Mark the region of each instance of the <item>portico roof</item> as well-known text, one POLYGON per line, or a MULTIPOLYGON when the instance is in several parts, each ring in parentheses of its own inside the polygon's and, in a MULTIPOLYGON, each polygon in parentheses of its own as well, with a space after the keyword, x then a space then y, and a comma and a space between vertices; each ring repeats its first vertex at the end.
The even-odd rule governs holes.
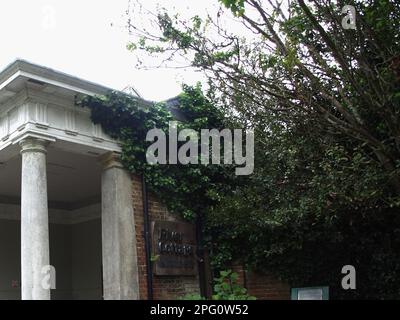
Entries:
POLYGON ((97 155, 110 151, 120 151, 119 143, 104 133, 100 125, 92 123, 90 119, 90 110, 75 105, 77 95, 102 95, 113 89, 58 71, 23 60, 17 59, 0 72, 0 162, 5 161, 16 153, 16 143, 28 136, 32 136, 52 141, 54 147, 81 153, 97 155))
POLYGON ((90 95, 103 94, 112 89, 105 86, 94 83, 56 70, 29 62, 21 59, 17 59, 0 72, 0 103, 15 95, 27 81, 44 86, 43 91, 50 91, 55 90, 54 87, 66 90, 70 90, 76 92, 90 95), (54 88, 51 90, 50 87, 54 88))
POLYGON ((75 98, 78 94, 93 95, 106 94, 111 88, 88 81, 42 66, 18 59, 9 65, 0 72, 0 180, 7 183, 0 183, 0 203, 16 204, 20 202, 19 196, 21 192, 21 171, 20 142, 26 139, 47 140, 47 165, 48 183, 50 187, 49 196, 49 203, 52 208, 62 208, 68 210, 98 201, 101 171, 98 158, 109 152, 120 152, 120 143, 110 137, 104 132, 99 124, 94 124, 91 120, 89 108, 84 108, 76 105, 75 98))

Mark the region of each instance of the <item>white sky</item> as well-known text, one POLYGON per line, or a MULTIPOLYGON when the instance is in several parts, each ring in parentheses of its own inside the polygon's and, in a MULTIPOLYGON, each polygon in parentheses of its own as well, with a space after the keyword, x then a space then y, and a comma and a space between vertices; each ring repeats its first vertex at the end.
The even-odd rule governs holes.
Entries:
MULTIPOLYGON (((202 79, 202 75, 191 70, 173 69, 135 70, 135 54, 127 51, 126 46, 129 38, 127 30, 123 27, 125 23, 124 13, 127 8, 128 0, 0 0, 0 70, 17 58, 20 58, 116 89, 121 90, 128 86, 133 86, 144 98, 152 100, 162 100, 174 96, 180 92, 180 82, 191 84, 202 79)), ((176 7, 176 11, 185 11, 190 14, 195 15, 208 6, 217 3, 217 0, 142 0, 146 7, 154 7, 158 3, 169 8, 176 7)))

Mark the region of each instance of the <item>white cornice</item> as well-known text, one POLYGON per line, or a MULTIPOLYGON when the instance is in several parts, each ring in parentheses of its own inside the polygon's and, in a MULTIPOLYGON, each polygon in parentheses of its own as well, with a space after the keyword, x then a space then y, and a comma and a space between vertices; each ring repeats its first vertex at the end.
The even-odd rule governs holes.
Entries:
POLYGON ((76 92, 90 95, 99 94, 104 94, 108 91, 113 90, 113 89, 88 81, 67 74, 56 70, 28 62, 24 60, 17 60, 7 66, 4 70, 0 72, 0 90, 19 77, 24 77, 50 84, 76 92))

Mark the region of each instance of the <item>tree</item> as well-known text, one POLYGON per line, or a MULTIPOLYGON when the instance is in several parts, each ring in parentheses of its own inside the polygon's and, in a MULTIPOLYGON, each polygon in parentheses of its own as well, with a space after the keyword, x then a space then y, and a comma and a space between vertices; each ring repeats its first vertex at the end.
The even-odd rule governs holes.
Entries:
POLYGON ((127 46, 140 57, 139 52, 153 55, 163 65, 169 66, 183 59, 206 74, 210 88, 216 92, 212 101, 235 123, 253 127, 256 134, 256 167, 250 180, 220 197, 220 205, 207 211, 207 227, 215 268, 223 267, 225 261, 240 258, 250 266, 275 272, 295 285, 330 284, 335 297, 399 298, 400 242, 399 200, 400 192, 399 165, 400 137, 399 131, 400 75, 400 2, 392 0, 360 1, 303 1, 219 0, 222 5, 215 16, 184 18, 165 9, 148 16, 157 27, 151 30, 135 23, 134 15, 142 13, 140 3, 129 13, 129 27, 134 40, 127 46), (340 288, 340 269, 345 264, 355 264, 359 280, 357 291, 345 292, 340 288), (341 10, 347 4, 355 8, 355 29, 344 29, 341 22, 350 14, 341 10))
POLYGON ((365 149, 385 170, 395 194, 400 195, 399 163, 400 133, 398 105, 400 101, 399 82, 399 57, 400 3, 391 0, 369 1, 288 1, 286 8, 283 1, 237 0, 220 0, 241 21, 251 36, 245 37, 226 30, 222 18, 229 13, 221 9, 216 19, 209 17, 204 21, 197 16, 190 21, 181 21, 178 15, 170 15, 165 11, 159 11, 155 22, 160 29, 160 33, 153 33, 132 23, 129 26, 132 33, 139 37, 137 43, 132 43, 127 47, 168 55, 164 61, 169 62, 179 53, 190 59, 193 66, 205 71, 214 86, 218 88, 226 105, 233 106, 246 121, 262 121, 266 114, 274 114, 276 119, 289 125, 312 118, 317 119, 318 126, 325 132, 342 133, 348 138, 364 145, 365 149), (342 24, 342 8, 351 3, 356 12, 356 29, 343 29, 342 24))

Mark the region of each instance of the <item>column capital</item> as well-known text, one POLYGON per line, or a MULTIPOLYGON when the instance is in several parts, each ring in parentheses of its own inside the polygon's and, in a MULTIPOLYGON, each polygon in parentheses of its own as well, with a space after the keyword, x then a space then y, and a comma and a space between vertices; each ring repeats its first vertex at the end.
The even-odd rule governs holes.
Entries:
POLYGON ((106 170, 112 168, 124 168, 121 162, 120 158, 120 154, 115 152, 109 152, 99 157, 99 160, 102 165, 103 170, 106 170))
POLYGON ((47 153, 47 146, 49 143, 49 141, 42 139, 29 137, 24 139, 19 142, 21 149, 20 153, 29 152, 36 152, 47 153))

